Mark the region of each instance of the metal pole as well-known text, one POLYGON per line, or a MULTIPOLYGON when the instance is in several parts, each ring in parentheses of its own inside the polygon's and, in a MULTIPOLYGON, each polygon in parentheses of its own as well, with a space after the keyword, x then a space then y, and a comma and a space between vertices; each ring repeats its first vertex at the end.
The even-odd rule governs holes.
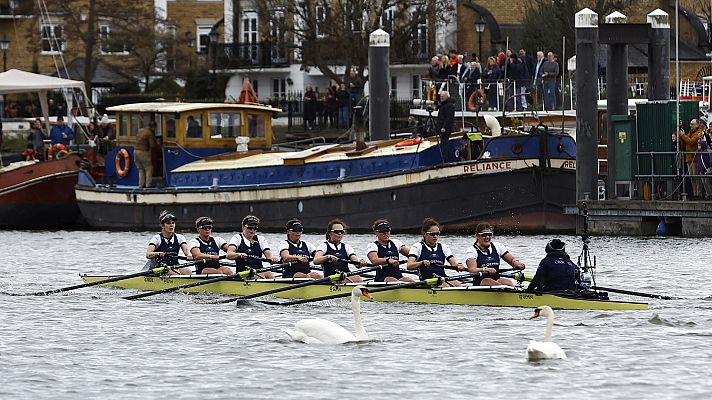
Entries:
MULTIPOLYGON (((675 58, 676 80, 676 127, 677 131, 676 150, 676 159, 680 159, 680 144, 679 137, 680 115, 679 91, 680 79, 679 54, 679 0, 675 0, 675 5, 676 44, 675 58)), ((683 201, 687 201, 687 197, 685 181, 685 174, 682 174, 682 191, 681 195, 683 201)), ((682 168, 684 171, 686 164, 683 160, 682 168)))
POLYGON ((390 138, 390 78, 389 65, 390 35, 382 29, 377 29, 369 35, 368 61, 369 73, 368 83, 369 87, 368 113, 369 123, 369 135, 371 140, 385 140, 390 138))
POLYGON ((561 76, 562 78, 561 101, 562 111, 561 118, 562 118, 561 122, 561 126, 562 134, 564 131, 565 104, 565 91, 564 93, 565 85, 565 79, 567 67, 565 45, 566 47, 566 39, 564 35, 562 38, 562 72, 561 76))

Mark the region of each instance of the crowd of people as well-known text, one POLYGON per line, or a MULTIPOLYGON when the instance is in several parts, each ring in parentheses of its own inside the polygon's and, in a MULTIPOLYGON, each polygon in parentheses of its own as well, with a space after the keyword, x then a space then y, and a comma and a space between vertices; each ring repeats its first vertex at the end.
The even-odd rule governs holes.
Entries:
POLYGON ((672 134, 673 150, 677 150, 679 145, 679 150, 684 152, 684 162, 685 175, 689 175, 692 192, 690 197, 694 200, 712 200, 712 164, 711 160, 712 146, 712 127, 708 127, 707 121, 702 118, 698 118, 690 120, 690 130, 686 132, 681 125, 678 132, 672 134))
MULTIPOLYGON (((344 240, 348 228, 345 222, 339 219, 332 220, 326 225, 325 240, 316 245, 303 239, 304 227, 298 219, 291 219, 285 224, 286 238, 279 242, 274 253, 265 237, 258 233, 260 220, 254 214, 243 217, 240 231, 228 241, 213 235, 214 221, 209 217, 199 217, 195 222, 195 228, 198 236, 190 240, 176 232, 176 215, 165 210, 159 216, 161 231, 150 239, 145 256, 151 260, 163 259, 165 264, 176 267, 169 274, 189 275, 193 272, 189 267, 178 267, 178 254, 181 250, 188 260, 206 260, 195 265, 195 274, 218 274, 231 275, 249 268, 260 269, 263 261, 273 264, 283 264, 281 278, 307 278, 318 279, 338 273, 344 273, 342 282, 362 282, 366 277, 351 272, 350 264, 360 268, 368 266, 380 266, 373 279, 377 282, 408 282, 436 277, 447 277, 446 269, 475 275, 472 284, 485 286, 516 285, 512 280, 500 274, 500 264, 506 263, 516 270, 525 270, 525 263, 517 259, 503 243, 493 240, 494 230, 492 224, 482 223, 477 226, 474 244, 466 249, 464 263, 458 261, 449 246, 441 241, 441 225, 433 218, 426 218, 422 223, 420 240, 409 246, 392 236, 392 227, 386 219, 378 219, 373 223, 372 230, 375 240, 367 245, 364 257, 358 257, 354 248, 344 240), (224 257, 233 262, 219 261, 224 257), (407 258, 401 262, 401 255, 407 258)), ((546 247, 547 256, 543 259, 534 278, 535 285, 529 288, 548 292, 573 291, 577 288, 577 269, 565 251, 565 243, 555 238, 546 247)), ((450 279, 441 285, 456 287, 465 283, 450 279)), ((262 272, 258 277, 270 279, 275 276, 270 272, 262 272)))
POLYGON ((48 133, 44 127, 42 119, 38 118, 34 120, 26 137, 28 143, 21 155, 25 161, 43 161, 60 157, 67 154, 71 146, 78 145, 84 145, 104 155, 113 148, 113 144, 116 137, 114 127, 105 113, 101 118, 97 117, 93 118, 86 127, 79 128, 77 134, 72 127, 65 123, 63 115, 58 116, 55 124, 48 133))
POLYGON ((466 86, 465 94, 468 99, 480 89, 486 99, 486 110, 491 111, 501 110, 503 102, 500 94, 505 95, 510 109, 525 110, 531 105, 540 103, 543 110, 555 110, 561 107, 560 100, 557 91, 562 69, 557 55, 550 51, 545 55, 543 51, 538 51, 534 60, 523 47, 516 52, 509 48, 487 58, 483 65, 477 54, 459 54, 456 50, 452 50, 446 55, 437 55, 432 57, 427 71, 423 77, 433 82, 451 80, 466 86))

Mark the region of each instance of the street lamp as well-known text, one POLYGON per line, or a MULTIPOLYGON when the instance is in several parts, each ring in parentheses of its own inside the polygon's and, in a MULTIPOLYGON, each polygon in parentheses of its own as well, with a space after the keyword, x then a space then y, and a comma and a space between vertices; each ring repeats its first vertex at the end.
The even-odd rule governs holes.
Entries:
POLYGON ((217 53, 216 49, 219 36, 218 30, 214 26, 211 30, 208 35, 209 37, 210 47, 212 54, 212 83, 213 101, 216 101, 216 91, 217 87, 216 76, 216 63, 217 53))
POLYGON ((475 29, 478 34, 479 46, 479 50, 478 48, 480 60, 484 60, 483 56, 482 55, 482 34, 484 31, 486 27, 486 23, 481 14, 478 19, 475 23, 475 29))
POLYGON ((7 65, 6 61, 7 51, 9 48, 10 42, 7 38, 6 35, 3 35, 3 39, 1 40, 0 41, 0 48, 3 52, 3 71, 7 71, 7 65))

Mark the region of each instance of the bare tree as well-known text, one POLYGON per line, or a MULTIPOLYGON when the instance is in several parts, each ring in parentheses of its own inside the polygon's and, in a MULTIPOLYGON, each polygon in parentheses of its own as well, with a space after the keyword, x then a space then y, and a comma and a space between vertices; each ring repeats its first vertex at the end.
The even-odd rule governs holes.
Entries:
POLYGON ((368 46, 369 34, 380 27, 391 33, 391 42, 392 54, 398 52, 405 57, 417 51, 426 55, 433 52, 433 44, 432 21, 444 18, 451 6, 435 0, 410 1, 403 0, 262 0, 253 2, 261 21, 268 21, 262 27, 261 35, 269 44, 271 49, 284 49, 295 54, 298 61, 306 68, 317 67, 329 78, 340 83, 349 79, 349 71, 354 70, 362 77, 368 62, 368 46), (425 26, 429 26, 430 40, 417 41, 417 32, 425 26), (336 66, 345 67, 343 74, 339 73, 336 66), (431 48, 423 48, 422 43, 429 43, 431 48))

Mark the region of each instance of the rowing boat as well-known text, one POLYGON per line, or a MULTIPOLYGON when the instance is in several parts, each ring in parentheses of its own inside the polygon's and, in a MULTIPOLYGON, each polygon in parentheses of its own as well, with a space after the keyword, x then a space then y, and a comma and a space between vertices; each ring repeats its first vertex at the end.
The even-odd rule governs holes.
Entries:
MULTIPOLYGON (((403 288, 375 293, 372 300, 382 302, 393 302, 514 307, 537 307, 545 304, 557 309, 620 310, 647 310, 648 303, 591 299, 549 294, 528 293, 508 286, 463 286, 461 287, 435 288, 423 287, 403 288)), ((199 293, 204 292, 224 295, 243 296, 311 280, 307 278, 284 279, 283 278, 246 281, 228 280, 185 289, 188 293, 199 293)), ((142 276, 109 283, 101 286, 111 286, 120 288, 153 291, 201 281, 218 275, 203 275, 177 276, 142 276)), ((349 293, 354 284, 316 284, 274 294, 275 297, 294 299, 306 299, 341 293, 349 293)), ((112 276, 82 274, 81 278, 88 283, 110 278, 112 276)), ((362 284, 370 288, 381 287, 397 283, 366 282, 362 284)))

